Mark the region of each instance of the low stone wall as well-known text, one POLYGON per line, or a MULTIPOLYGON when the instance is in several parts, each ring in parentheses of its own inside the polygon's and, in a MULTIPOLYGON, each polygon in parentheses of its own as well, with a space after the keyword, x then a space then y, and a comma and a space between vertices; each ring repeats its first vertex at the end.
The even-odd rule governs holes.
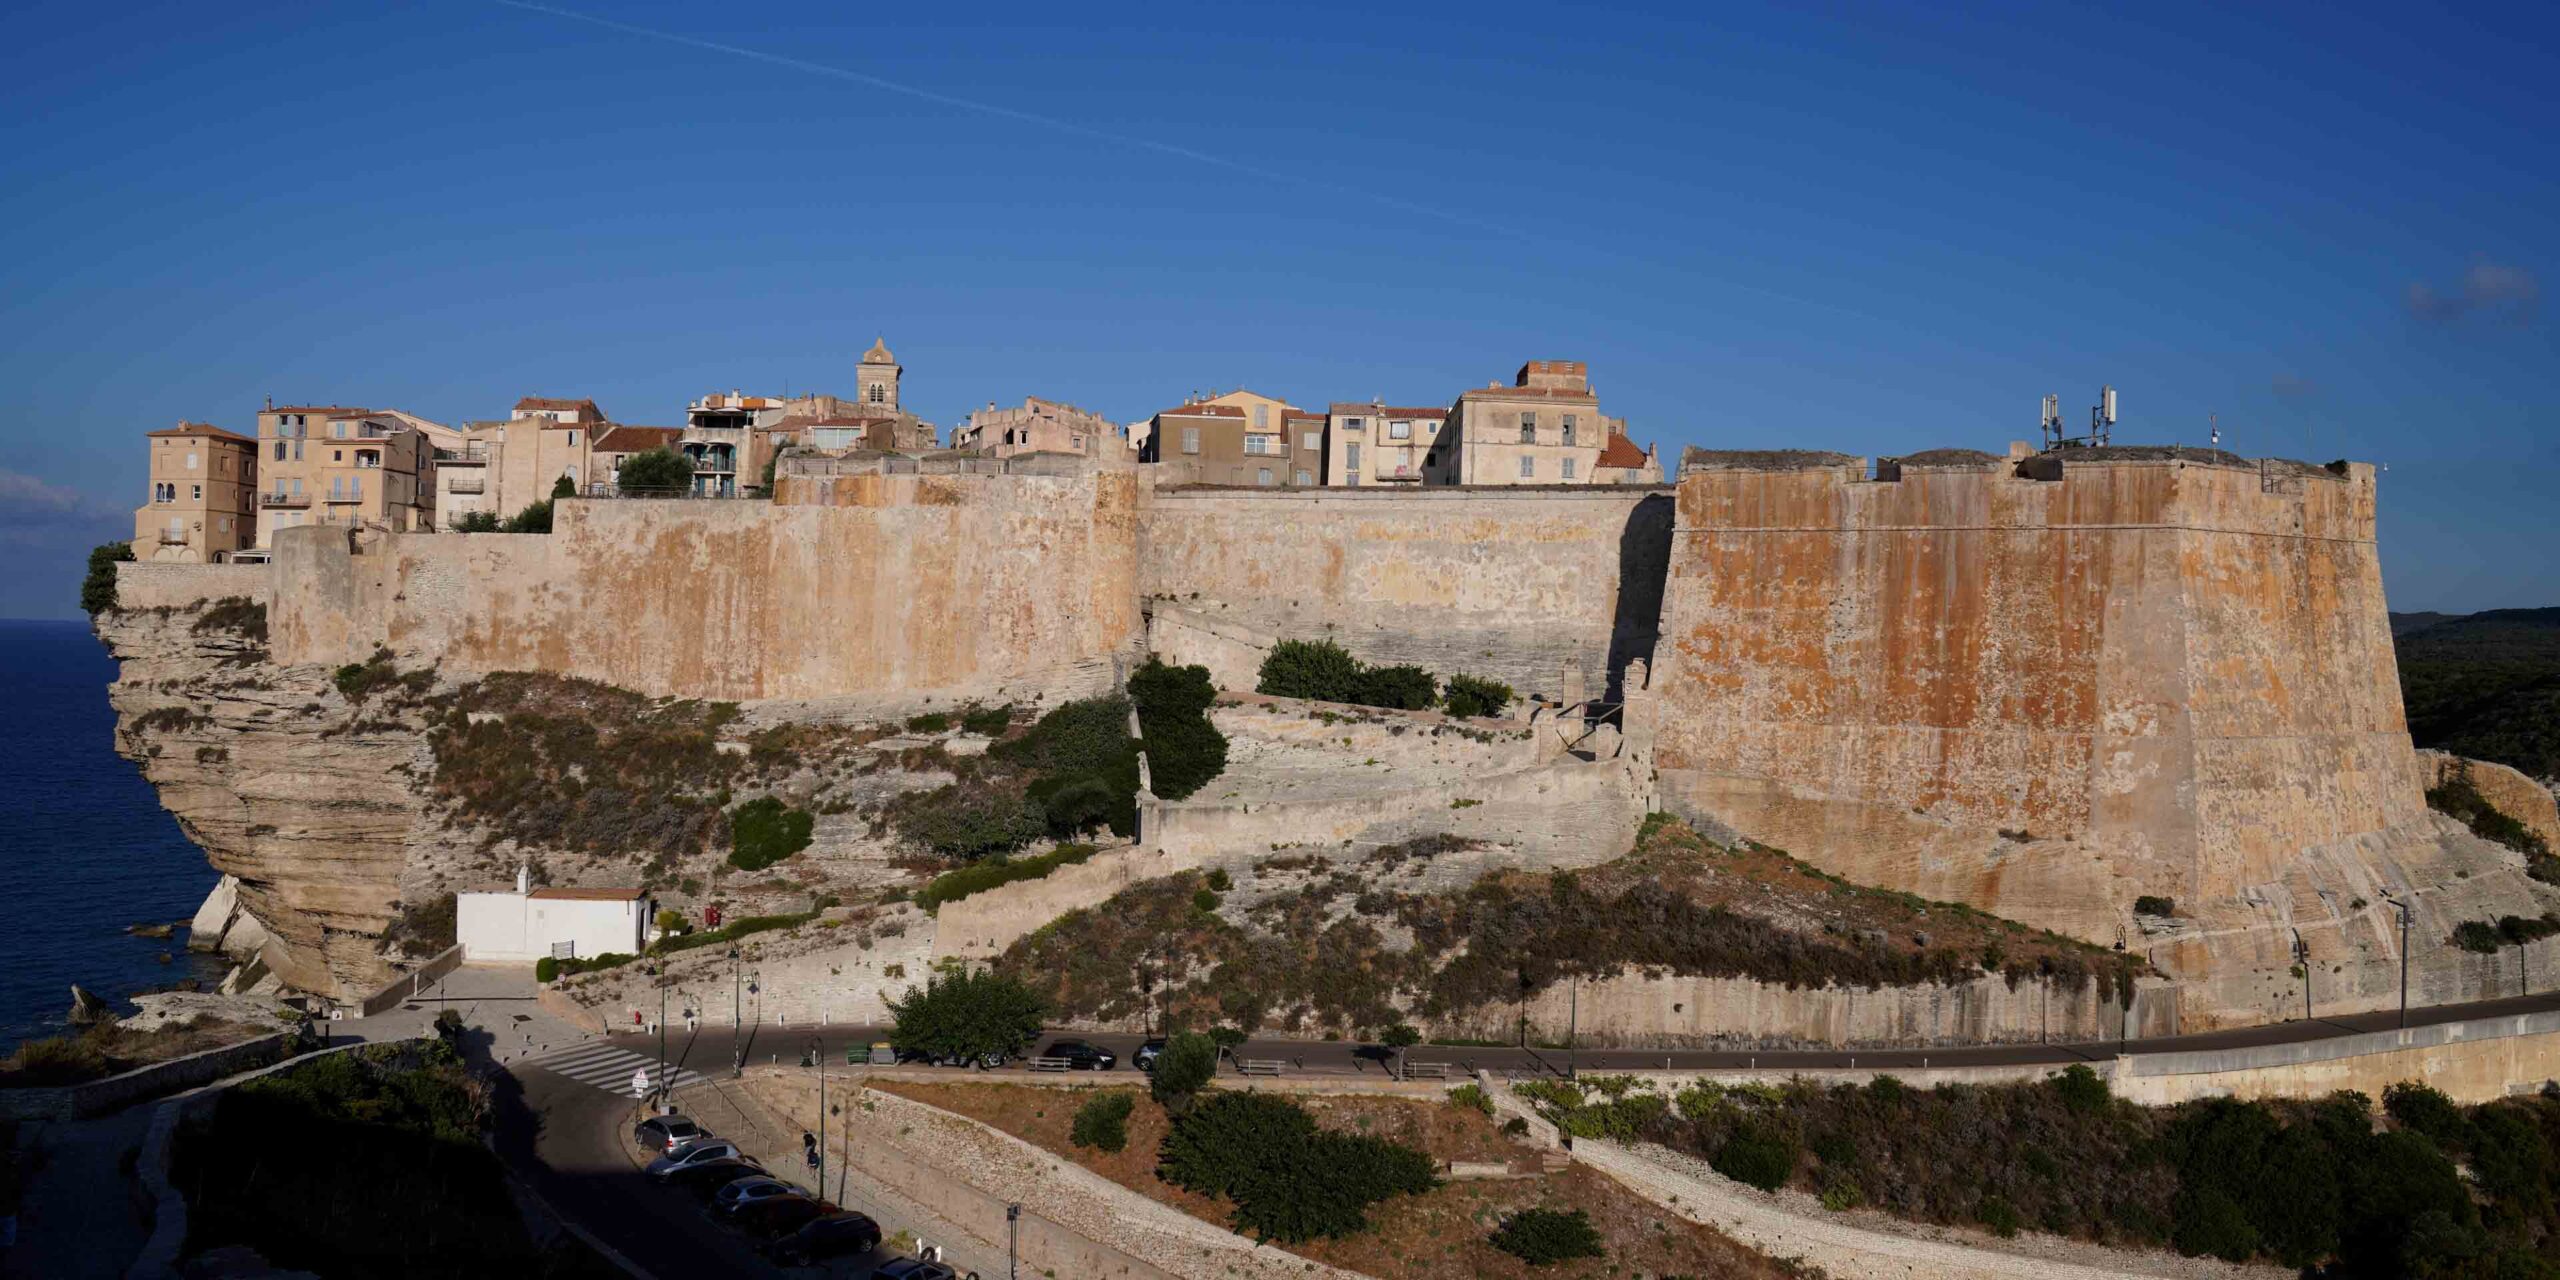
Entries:
POLYGON ((1630 972, 1614 978, 1551 986, 1521 1006, 1497 1005, 1434 1021, 1426 1033, 1449 1038, 1504 1041, 1518 1034, 1518 1017, 1527 1016, 1533 1038, 1561 1040, 1571 1024, 1580 1043, 1595 1047, 1632 1046, 1674 1048, 1838 1046, 1845 1047, 1912 1047, 1961 1044, 2096 1041, 2177 1034, 2177 992, 2174 985, 2153 979, 2139 983, 2129 1026, 2118 1001, 2095 983, 2012 985, 1991 975, 1964 984, 1885 987, 1790 987, 1743 978, 1687 977, 1630 972))
POLYGON ((184 608, 210 601, 234 596, 265 602, 272 577, 269 564, 198 564, 127 562, 116 566, 117 604, 122 609, 184 608))
MULTIPOLYGON (((1254 1242, 1133 1192, 1054 1154, 958 1115, 891 1093, 865 1088, 831 1121, 842 1125, 867 1174, 984 1241, 1006 1240, 1005 1205, 1022 1205, 1019 1240, 1023 1274, 1098 1280, 1183 1280, 1194 1277, 1228 1280, 1360 1280, 1359 1276, 1254 1242)), ((794 1118, 815 1116, 815 1080, 767 1072, 755 1080, 757 1091, 794 1118)))
POLYGON ((274 1059, 291 1039, 290 1033, 279 1032, 137 1069, 102 1079, 59 1088, 0 1090, 0 1118, 19 1120, 63 1120, 104 1114, 148 1098, 212 1081, 274 1059))
POLYGON ((412 997, 428 984, 460 967, 465 958, 463 948, 458 944, 444 950, 419 967, 397 977, 358 1003, 359 1016, 370 1017, 385 1011, 412 997))
POLYGON ((2429 1025, 2305 1042, 2131 1057, 2116 1064, 2113 1083, 2119 1094, 2137 1102, 2160 1106, 2205 1097, 2315 1097, 2352 1089, 2378 1098, 2388 1084, 2420 1079, 2463 1103, 2478 1103, 2533 1090, 2560 1076, 2560 1009, 2429 1025))

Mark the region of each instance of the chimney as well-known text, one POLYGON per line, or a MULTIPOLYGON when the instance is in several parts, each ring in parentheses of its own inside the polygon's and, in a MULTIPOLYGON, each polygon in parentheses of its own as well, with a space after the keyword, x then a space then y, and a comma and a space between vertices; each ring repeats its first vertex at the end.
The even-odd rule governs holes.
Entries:
POLYGON ((529 865, 520 861, 516 885, 516 892, 520 897, 529 893, 529 865))

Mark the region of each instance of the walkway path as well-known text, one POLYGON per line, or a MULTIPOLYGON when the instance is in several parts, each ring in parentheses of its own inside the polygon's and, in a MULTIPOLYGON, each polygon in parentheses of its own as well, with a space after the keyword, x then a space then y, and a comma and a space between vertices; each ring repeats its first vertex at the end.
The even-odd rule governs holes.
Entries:
POLYGON ((121 1277, 148 1237, 149 1228, 133 1196, 127 1193, 126 1156, 138 1150, 155 1108, 149 1103, 95 1119, 31 1124, 22 1129, 20 1159, 28 1162, 29 1177, 20 1211, 18 1246, 0 1266, 0 1276, 10 1280, 109 1280, 121 1277))

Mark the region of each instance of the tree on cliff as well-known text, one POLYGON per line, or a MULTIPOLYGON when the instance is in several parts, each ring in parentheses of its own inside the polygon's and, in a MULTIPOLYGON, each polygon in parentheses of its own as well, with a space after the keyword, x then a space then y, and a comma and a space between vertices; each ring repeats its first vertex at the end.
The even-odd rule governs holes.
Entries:
POLYGON ((625 458, 615 474, 616 485, 623 495, 675 495, 690 490, 694 472, 693 464, 681 454, 662 446, 625 458))
POLYGON ((887 1001, 895 1022, 889 1038, 895 1047, 904 1052, 974 1061, 992 1055, 1014 1055, 1039 1034, 1048 1010, 1044 1000, 1019 981, 990 972, 972 973, 962 970, 937 973, 921 988, 911 988, 904 998, 887 1001))
POLYGON ((81 602, 84 611, 93 616, 117 608, 116 563, 133 561, 135 557, 130 543, 120 541, 97 546, 89 555, 87 574, 82 587, 81 602))
POLYGON ((574 496, 576 492, 576 484, 566 473, 556 480, 550 495, 552 499, 574 496))

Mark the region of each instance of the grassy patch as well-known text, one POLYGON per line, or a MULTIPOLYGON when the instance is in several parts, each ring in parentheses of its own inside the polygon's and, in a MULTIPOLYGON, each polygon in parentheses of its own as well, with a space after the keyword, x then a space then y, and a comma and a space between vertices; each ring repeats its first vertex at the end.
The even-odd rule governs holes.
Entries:
POLYGON ((1067 844, 1043 854, 1023 858, 985 861, 937 876, 915 895, 917 904, 930 913, 942 905, 1007 884, 1043 878, 1059 867, 1081 863, 1096 854, 1097 847, 1089 844, 1067 844))

